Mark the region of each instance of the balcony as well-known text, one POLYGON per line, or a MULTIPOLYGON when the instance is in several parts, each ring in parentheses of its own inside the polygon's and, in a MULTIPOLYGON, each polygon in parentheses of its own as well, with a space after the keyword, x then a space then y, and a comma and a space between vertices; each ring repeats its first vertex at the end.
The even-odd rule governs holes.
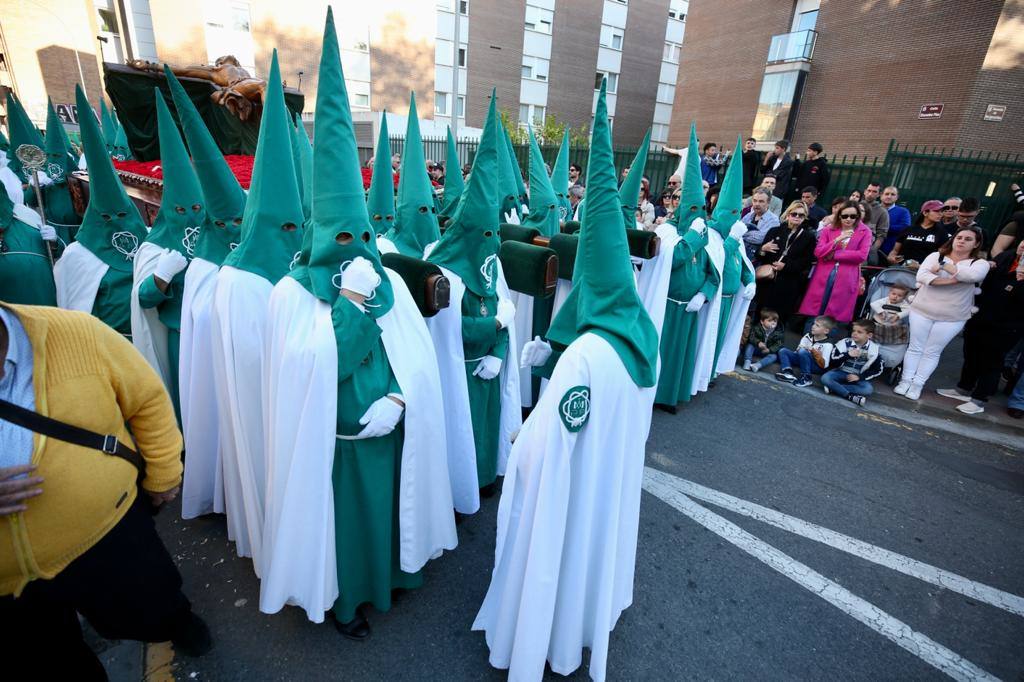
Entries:
POLYGON ((766 64, 771 65, 798 62, 810 63, 817 36, 817 32, 813 30, 804 30, 790 33, 776 35, 772 37, 766 64))

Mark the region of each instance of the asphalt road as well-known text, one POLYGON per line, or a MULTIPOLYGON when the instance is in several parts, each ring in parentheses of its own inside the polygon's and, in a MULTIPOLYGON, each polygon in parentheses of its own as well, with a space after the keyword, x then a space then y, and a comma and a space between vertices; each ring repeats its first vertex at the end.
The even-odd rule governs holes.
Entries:
MULTIPOLYGON (((689 481, 811 524, 792 532, 740 513, 737 501, 718 504, 676 494, 643 495, 633 606, 624 613, 611 637, 607 679, 943 679, 941 667, 962 678, 1024 679, 1024 473, 1024 448, 993 445, 855 409, 851 404, 761 379, 722 377, 716 388, 673 416, 656 412, 647 451, 647 467, 671 475, 670 482, 689 481), (893 565, 951 571, 968 596, 896 570, 893 565), (819 526, 863 542, 860 557, 813 539, 819 526), (902 555, 887 560, 872 546, 902 555), (1010 604, 990 605, 993 596, 1010 604)), ((161 532, 184 575, 186 591, 217 637, 215 651, 200 659, 176 658, 174 676, 185 680, 370 679, 500 680, 506 675, 489 667, 484 636, 469 629, 490 580, 497 497, 459 527, 460 547, 426 566, 424 588, 403 596, 388 614, 370 613, 372 638, 358 644, 341 638, 329 622, 313 625, 294 607, 272 616, 258 612, 258 584, 248 560, 235 557, 221 518, 181 521, 177 508, 165 510, 158 519, 161 532)), ((573 677, 586 680, 586 664, 573 677)), ((857 545, 841 538, 832 544, 857 545)))

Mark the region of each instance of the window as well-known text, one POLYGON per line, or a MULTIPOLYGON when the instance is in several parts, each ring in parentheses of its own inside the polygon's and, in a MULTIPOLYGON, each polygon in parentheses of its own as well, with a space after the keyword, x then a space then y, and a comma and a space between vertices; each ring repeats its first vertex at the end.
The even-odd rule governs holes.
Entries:
POLYGON ((669 17, 681 21, 685 21, 685 19, 687 8, 687 3, 683 0, 670 0, 669 13, 669 17))
POLYGON ((364 52, 368 52, 368 43, 363 40, 355 40, 350 43, 349 49, 355 51, 364 52))
POLYGON ((457 103, 456 114, 458 118, 465 118, 465 96, 459 95, 456 101, 457 103))
POLYGON ((774 140, 784 138, 796 90, 799 71, 765 74, 764 76, 754 123, 752 135, 755 139, 774 140))
POLYGON ((545 107, 540 105, 520 104, 519 111, 519 123, 521 127, 526 127, 528 123, 535 127, 543 126, 545 114, 545 107))
POLYGON ((617 85, 618 73, 608 73, 597 71, 595 78, 595 90, 599 90, 601 86, 602 80, 606 76, 608 80, 607 89, 608 94, 615 94, 617 91, 617 85))
POLYGON ((681 50, 681 45, 674 43, 666 42, 664 47, 663 60, 670 63, 679 63, 681 50))
POLYGON ((525 29, 550 35, 552 32, 553 12, 550 10, 534 6, 527 4, 525 14, 525 29))
POLYGON ((115 13, 112 10, 96 8, 100 19, 100 25, 99 30, 117 35, 118 33, 118 26, 115 13))
POLYGON ((549 68, 550 63, 548 59, 524 55, 522 63, 521 76, 526 79, 530 79, 547 82, 548 78, 549 68))
POLYGON ((795 31, 813 30, 816 25, 816 20, 818 16, 819 10, 810 10, 812 11, 803 12, 798 15, 796 24, 795 31))
POLYGON ((614 0, 614 1, 624 5, 628 4, 628 1, 626 0, 614 0))
POLYGON ((468 16, 468 0, 459 0, 459 12, 461 15, 468 16))
POLYGON ((665 83, 659 83, 657 92, 656 101, 661 103, 672 104, 674 101, 675 86, 673 84, 665 83))
POLYGON ((233 2, 231 8, 231 17, 233 30, 247 33, 250 32, 250 7, 248 2, 233 2))
POLYGON ((652 127, 652 135, 651 137, 652 141, 663 142, 661 143, 667 142, 669 126, 664 124, 659 124, 655 123, 652 127))
POLYGON ((600 45, 611 49, 620 50, 622 49, 624 33, 622 29, 602 24, 600 38, 600 45))
POLYGON ((369 108, 370 104, 370 97, 368 94, 360 93, 355 93, 353 102, 355 106, 364 107, 369 108))
POLYGON ((459 67, 466 67, 467 63, 467 47, 459 47, 459 54, 458 58, 459 62, 459 67))
POLYGON ((440 115, 444 116, 448 115, 448 100, 449 94, 447 93, 435 91, 434 110, 435 115, 440 115))

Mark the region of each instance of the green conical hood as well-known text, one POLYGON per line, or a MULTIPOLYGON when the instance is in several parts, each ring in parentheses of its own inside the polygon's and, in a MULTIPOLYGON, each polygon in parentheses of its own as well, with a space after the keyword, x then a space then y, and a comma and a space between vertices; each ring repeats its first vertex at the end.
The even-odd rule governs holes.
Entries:
POLYGON ((192 164, 203 192, 206 217, 194 250, 194 256, 206 260, 219 266, 233 247, 238 243, 246 198, 245 193, 232 173, 209 131, 186 92, 169 68, 165 64, 164 71, 192 159, 192 164))
POLYGON ((113 148, 116 135, 116 126, 114 123, 113 118, 101 95, 100 106, 101 104, 101 120, 103 140, 109 153, 113 148))
POLYGON ((249 194, 247 198, 239 246, 225 258, 224 264, 256 274, 275 284, 288 272, 300 248, 302 236, 301 230, 304 218, 292 151, 290 117, 285 104, 276 48, 272 55, 249 194))
MULTIPOLYGON (((504 140, 504 127, 499 124, 500 129, 496 131, 497 161, 497 174, 491 178, 491 182, 497 181, 497 191, 498 207, 497 220, 499 224, 506 221, 505 214, 515 209, 517 213, 521 213, 521 205, 518 199, 518 188, 515 180, 513 168, 514 162, 509 155, 509 149, 504 140)), ((492 90, 492 100, 497 97, 492 90)))
POLYGON ((564 132, 562 142, 551 173, 551 182, 559 208, 559 215, 560 221, 564 222, 572 219, 572 207, 568 197, 569 170, 570 134, 567 126, 564 132))
MULTIPOLYGON (((94 117, 86 113, 79 120, 84 150, 88 166, 89 184, 89 202, 75 239, 115 271, 130 272, 133 267, 133 259, 138 247, 146 237, 147 231, 138 210, 128 196, 114 169, 106 150, 101 131, 94 117)), ((89 103, 80 87, 76 84, 76 99, 79 112, 90 112, 89 103)))
POLYGON ((459 160, 456 141, 449 126, 447 130, 447 154, 445 162, 444 203, 440 215, 450 217, 454 214, 465 187, 459 160))
POLYGON ((24 170, 16 155, 17 149, 23 145, 31 145, 37 147, 41 150, 45 149, 45 144, 42 136, 32 123, 19 101, 14 96, 9 90, 6 101, 8 130, 10 135, 9 167, 14 171, 23 182, 28 182, 30 176, 24 170))
MULTIPOLYGON (((710 225, 724 238, 728 237, 730 231, 735 222, 740 220, 742 205, 742 163, 730 163, 726 172, 717 203, 713 212, 710 225)), ((736 149, 742 149, 742 139, 738 136, 736 149)), ((691 174, 688 167, 687 175, 691 174)))
MULTIPOLYGON (((693 221, 699 218, 706 219, 706 201, 704 193, 700 168, 700 158, 698 154, 688 154, 680 200, 677 211, 673 214, 673 221, 679 233, 684 234, 689 228, 693 221)), ((698 143, 695 126, 692 121, 688 149, 694 150, 698 148, 698 143)))
POLYGON ((456 273, 471 292, 481 297, 494 295, 497 282, 497 253, 500 246, 497 190, 495 183, 499 168, 499 153, 504 149, 496 107, 496 96, 492 90, 490 106, 468 182, 457 209, 439 242, 430 255, 429 260, 456 273))
POLYGON ((571 292, 552 322, 547 337, 565 348, 583 333, 592 332, 604 338, 617 353, 634 382, 641 387, 655 386, 659 345, 658 333, 637 293, 625 232, 622 225, 622 209, 615 183, 615 172, 606 105, 606 82, 603 81, 595 113, 587 176, 587 210, 580 231, 571 292))
POLYGON ((313 157, 312 146, 300 117, 296 114, 293 118, 294 124, 291 130, 296 176, 302 198, 303 212, 305 219, 308 220, 311 210, 312 190, 311 186, 312 176, 312 163, 313 157))
POLYGON ((312 213, 308 226, 313 232, 308 265, 296 267, 290 274, 320 300, 333 304, 340 292, 340 267, 360 256, 371 261, 381 278, 381 283, 365 305, 375 317, 389 312, 394 300, 390 281, 381 264, 374 234, 367 211, 347 90, 342 69, 332 8, 328 7, 325 25, 318 81, 313 156, 312 213))
POLYGON ((116 160, 122 161, 132 159, 133 156, 128 143, 125 130, 116 117, 116 114, 112 114, 112 119, 114 123, 115 129, 114 141, 111 150, 111 156, 116 160))
POLYGON ((424 247, 440 239, 440 232, 433 199, 433 188, 426 168, 414 94, 411 94, 407 128, 399 182, 399 200, 395 225, 388 235, 400 253, 417 258, 423 258, 424 247))
MULTIPOLYGON (((371 181, 367 197, 367 208, 374 231, 378 235, 383 234, 391 229, 395 223, 395 193, 394 180, 391 163, 391 151, 385 110, 381 117, 381 123, 371 181)), ((408 140, 406 140, 406 152, 408 149, 408 140)), ((403 163, 402 169, 406 168, 403 163)))
POLYGON ((511 167, 513 179, 516 185, 517 191, 518 206, 526 205, 528 201, 528 197, 521 169, 519 165, 511 139, 507 130, 502 126, 501 130, 504 134, 504 138, 511 167))
POLYGON ((560 232, 559 215, 559 209, 556 197, 546 170, 541 152, 531 127, 529 131, 530 149, 530 181, 529 212, 522 222, 524 226, 533 227, 539 230, 543 236, 549 237, 560 232))
POLYGON ((70 144, 63 126, 50 100, 48 100, 47 122, 45 142, 45 148, 47 159, 45 170, 55 183, 65 183, 69 174, 77 168, 70 154, 70 144))
POLYGON ((639 204, 638 200, 649 149, 651 130, 649 127, 644 138, 634 157, 627 176, 620 187, 619 193, 626 228, 634 228, 636 224, 635 212, 639 204))
POLYGON ((6 153, 10 148, 10 144, 7 138, 1 130, 0 133, 0 152, 6 153))
POLYGON ((146 240, 163 248, 175 250, 190 258, 192 257, 200 230, 205 220, 204 199, 200 185, 193 169, 178 128, 159 88, 153 88, 157 115, 158 134, 163 181, 163 188, 160 207, 146 240))

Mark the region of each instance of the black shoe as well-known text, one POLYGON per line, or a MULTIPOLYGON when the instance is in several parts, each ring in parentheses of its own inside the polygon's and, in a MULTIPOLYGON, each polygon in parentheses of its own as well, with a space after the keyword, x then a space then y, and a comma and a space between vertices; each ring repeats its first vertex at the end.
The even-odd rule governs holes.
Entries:
POLYGON ((1017 419, 1024 417, 1024 410, 1012 407, 1008 407, 1006 411, 1008 415, 1012 418, 1017 419))
POLYGON ((493 482, 480 488, 479 494, 481 498, 487 499, 492 498, 495 494, 497 490, 496 483, 493 482))
POLYGON ((335 628, 341 635, 351 640, 358 641, 365 640, 371 633, 370 625, 363 613, 361 608, 357 608, 353 619, 346 623, 341 623, 335 617, 335 628))
POLYGON ((664 412, 675 415, 678 411, 677 407, 673 405, 664 404, 660 403, 655 403, 654 406, 657 409, 664 412))
POLYGON ((190 613, 189 618, 179 634, 171 639, 175 651, 190 657, 199 657, 209 652, 213 646, 213 640, 209 629, 205 622, 194 613, 190 613))
POLYGON ((776 379, 783 382, 792 383, 796 381, 798 377, 791 371, 787 368, 775 374, 776 379))

